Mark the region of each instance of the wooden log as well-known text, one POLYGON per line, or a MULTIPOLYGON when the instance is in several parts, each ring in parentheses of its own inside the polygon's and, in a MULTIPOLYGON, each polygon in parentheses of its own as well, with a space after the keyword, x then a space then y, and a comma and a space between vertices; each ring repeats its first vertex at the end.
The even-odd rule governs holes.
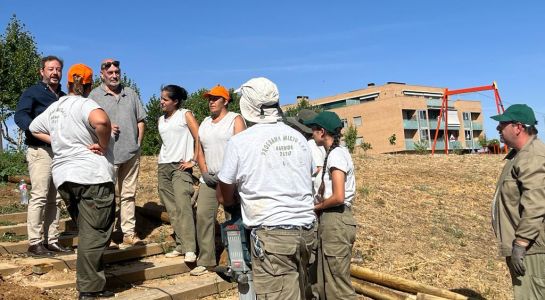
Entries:
POLYGON ((373 285, 367 282, 360 280, 356 279, 352 279, 352 283, 357 293, 379 300, 407 300, 407 297, 390 290, 382 286, 377 285, 373 285))
POLYGON ((32 271, 34 274, 41 275, 45 274, 54 269, 54 267, 52 264, 48 263, 41 263, 32 266, 32 271))
MULTIPOLYGON (((17 235, 26 235, 27 233, 27 224, 25 223, 23 224, 4 226, 0 226, 0 235, 2 235, 8 232, 13 233, 17 235)), ((73 230, 77 227, 71 219, 67 218, 59 220, 59 231, 72 230, 73 230)))
POLYGON ((15 224, 24 223, 27 221, 27 212, 20 212, 18 213, 4 214, 0 214, 0 221, 11 222, 15 224))
POLYGON ((437 296, 427 294, 423 293, 418 293, 416 296, 416 300, 445 300, 448 298, 445 298, 437 296))
POLYGON ((25 180, 26 184, 29 184, 30 186, 31 182, 30 177, 26 175, 11 175, 13 176, 8 176, 8 182, 13 183, 19 183, 21 179, 25 180))
POLYGON ((443 289, 431 286, 414 281, 391 275, 374 271, 367 268, 351 265, 351 275, 360 279, 389 287, 398 290, 415 294, 419 293, 424 293, 449 299, 454 300, 467 300, 468 297, 443 289))

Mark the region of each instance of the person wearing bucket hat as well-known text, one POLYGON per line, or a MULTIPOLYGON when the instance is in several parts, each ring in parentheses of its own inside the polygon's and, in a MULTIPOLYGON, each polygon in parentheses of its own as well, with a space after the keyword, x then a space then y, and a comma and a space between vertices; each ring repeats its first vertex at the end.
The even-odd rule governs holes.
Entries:
POLYGON ((161 137, 162 143, 158 159, 158 186, 159 198, 164 205, 169 215, 171 223, 175 233, 175 248, 164 256, 168 258, 173 258, 184 254, 184 261, 190 263, 195 262, 196 256, 195 224, 192 203, 192 196, 194 192, 193 183, 193 169, 197 164, 196 160, 199 152, 198 130, 199 130, 198 122, 191 111, 181 107, 187 98, 187 91, 181 86, 170 84, 161 88, 160 106, 163 114, 158 121, 158 130, 161 137))
POLYGON ((33 119, 47 109, 47 107, 66 94, 61 89, 60 81, 62 77, 63 61, 55 56, 46 56, 41 59, 40 71, 41 81, 31 86, 23 92, 17 104, 14 120, 18 127, 25 132, 25 142, 27 146, 26 157, 28 164, 28 169, 32 185, 31 194, 28 205, 27 217, 28 253, 32 256, 51 256, 55 252, 68 252, 72 249, 65 248, 58 243, 59 233, 58 227, 61 209, 61 198, 52 182, 51 165, 53 156, 51 145, 36 139, 28 129, 33 119))
POLYGON ((316 261, 317 278, 313 278, 313 290, 319 294, 321 299, 356 299, 356 294, 351 283, 350 272, 351 253, 356 233, 356 223, 351 211, 352 204, 355 194, 355 178, 353 161, 350 154, 346 148, 340 145, 341 132, 343 124, 336 113, 328 111, 323 111, 313 118, 304 122, 304 124, 311 127, 313 132, 313 137, 317 145, 326 147, 326 154, 321 172, 317 176, 319 187, 316 196, 315 210, 318 215, 318 253, 316 261))
POLYGON ((506 257, 506 262, 511 274, 514 295, 514 299, 542 299, 545 292, 545 287, 535 278, 545 278, 545 148, 544 143, 537 138, 536 119, 533 111, 529 106, 522 104, 513 104, 502 114, 490 117, 499 122, 497 127, 501 140, 512 149, 505 157, 506 162, 499 178, 494 196, 492 214, 492 224, 498 243, 500 255, 506 257))
POLYGON ((223 161, 218 177, 222 204, 228 209, 235 205, 234 193, 236 188, 240 196, 242 217, 244 225, 251 230, 251 252, 253 283, 258 299, 306 299, 312 296, 308 273, 308 268, 313 261, 312 248, 315 241, 314 230, 315 217, 313 206, 311 174, 312 168, 312 159, 308 145, 304 136, 281 121, 281 111, 278 105, 279 94, 276 85, 268 79, 261 77, 252 79, 242 85, 239 90, 241 94, 240 104, 242 116, 247 120, 256 124, 232 137, 227 144, 223 161))
POLYGON ((218 84, 203 95, 208 104, 210 115, 203 120, 199 127, 199 140, 201 144, 200 151, 198 158, 198 163, 201 174, 199 191, 197 200, 196 225, 199 254, 197 262, 197 267, 190 271, 190 275, 198 276, 206 273, 216 265, 215 238, 215 224, 218 207, 218 202, 216 196, 217 175, 220 169, 223 159, 225 146, 230 138, 246 128, 244 121, 238 113, 228 111, 228 106, 231 99, 228 89, 218 84))
POLYGON ((113 297, 114 293, 104 290, 106 282, 103 260, 104 251, 109 241, 113 228, 115 208, 114 195, 114 178, 111 124, 108 115, 96 102, 87 97, 91 91, 93 79, 92 70, 84 64, 75 64, 68 70, 68 85, 69 95, 62 97, 51 105, 30 124, 30 130, 35 137, 45 142, 51 142, 53 154, 52 175, 55 186, 66 203, 69 214, 78 227, 78 243, 76 275, 77 279, 76 285, 79 292, 79 299, 94 299, 98 297, 113 297))

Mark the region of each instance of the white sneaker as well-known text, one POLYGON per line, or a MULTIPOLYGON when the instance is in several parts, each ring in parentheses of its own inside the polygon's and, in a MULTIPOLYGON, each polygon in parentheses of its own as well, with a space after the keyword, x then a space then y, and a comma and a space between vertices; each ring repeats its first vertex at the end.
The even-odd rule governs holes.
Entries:
POLYGON ((182 253, 176 250, 172 250, 171 252, 165 254, 165 257, 168 258, 172 258, 177 257, 182 255, 182 253))
POLYGON ((195 253, 193 252, 186 252, 185 254, 184 261, 187 262, 195 262, 197 258, 195 253))
POLYGON ((203 275, 208 273, 208 271, 206 267, 202 266, 197 266, 197 267, 193 269, 190 271, 190 275, 194 276, 198 276, 203 275))

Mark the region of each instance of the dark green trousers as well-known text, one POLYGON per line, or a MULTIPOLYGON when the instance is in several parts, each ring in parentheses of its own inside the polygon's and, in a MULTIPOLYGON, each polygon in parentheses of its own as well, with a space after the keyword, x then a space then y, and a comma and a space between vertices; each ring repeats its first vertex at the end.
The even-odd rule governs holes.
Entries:
POLYGON ((196 226, 197 234, 197 240, 199 248, 199 255, 197 265, 202 266, 211 267, 216 265, 215 236, 215 225, 218 208, 218 202, 216 196, 216 191, 214 187, 210 187, 204 183, 200 184, 197 202, 197 222, 196 226))
POLYGON ((76 267, 77 283, 77 290, 80 292, 96 292, 104 290, 106 282, 104 270, 104 265, 102 260, 104 252, 110 240, 115 216, 114 185, 112 182, 90 185, 86 185, 69 182, 64 182, 57 190, 65 202, 68 210, 72 218, 77 225, 79 230, 78 236, 77 263, 76 267))
POLYGON ((523 262, 526 269, 525 276, 517 276, 514 271, 511 262, 510 257, 506 257, 507 265, 509 269, 512 281, 514 297, 515 300, 524 300, 545 299, 545 254, 540 253, 536 254, 526 255, 523 262))

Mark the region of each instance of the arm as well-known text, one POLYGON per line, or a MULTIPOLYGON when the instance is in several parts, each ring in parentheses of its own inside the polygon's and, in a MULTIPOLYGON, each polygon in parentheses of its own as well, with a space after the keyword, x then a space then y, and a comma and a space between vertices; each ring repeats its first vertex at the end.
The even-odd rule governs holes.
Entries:
POLYGON ((340 205, 344 203, 345 195, 345 180, 346 174, 339 169, 335 168, 331 168, 332 190, 332 195, 328 198, 316 204, 315 205, 315 210, 323 210, 323 209, 340 205))
POLYGON ((29 130, 29 127, 33 119, 31 115, 32 111, 32 106, 33 100, 26 90, 21 96, 17 104, 16 111, 14 116, 14 120, 18 127, 24 131, 29 130))
MULTIPOLYGON (((143 121, 141 121, 137 123, 138 133, 137 140, 139 147, 140 145, 141 147, 144 134, 145 128, 145 122, 143 121)), ((117 126, 116 124, 117 128, 120 128, 117 126)))
POLYGON ((91 150, 95 153, 103 155, 106 151, 108 147, 110 139, 111 133, 111 125, 110 120, 107 114, 101 109, 95 109, 90 112, 88 119, 90 126, 95 129, 95 132, 98 138, 98 143, 87 146, 91 150))
POLYGON ((235 204, 234 194, 235 190, 235 184, 228 184, 221 181, 220 181, 217 187, 217 194, 221 195, 218 198, 218 202, 224 206, 227 207, 231 206, 235 204))
POLYGON ((180 162, 180 169, 183 170, 194 167, 196 165, 195 160, 196 162, 199 157, 200 149, 200 143, 198 133, 199 126, 197 121, 193 115, 189 110, 185 115, 187 125, 194 140, 194 156, 192 159, 193 161, 180 162))
POLYGON ((200 145, 199 149, 199 153, 197 157, 197 160, 199 168, 201 172, 201 174, 203 173, 207 173, 208 171, 206 163, 205 156, 202 145, 200 145))
POLYGON ((246 129, 246 125, 244 121, 240 115, 236 117, 234 121, 234 135, 237 134, 242 131, 246 129))
POLYGON ((51 138, 49 134, 45 133, 32 132, 32 135, 41 141, 46 143, 51 144, 51 138))

